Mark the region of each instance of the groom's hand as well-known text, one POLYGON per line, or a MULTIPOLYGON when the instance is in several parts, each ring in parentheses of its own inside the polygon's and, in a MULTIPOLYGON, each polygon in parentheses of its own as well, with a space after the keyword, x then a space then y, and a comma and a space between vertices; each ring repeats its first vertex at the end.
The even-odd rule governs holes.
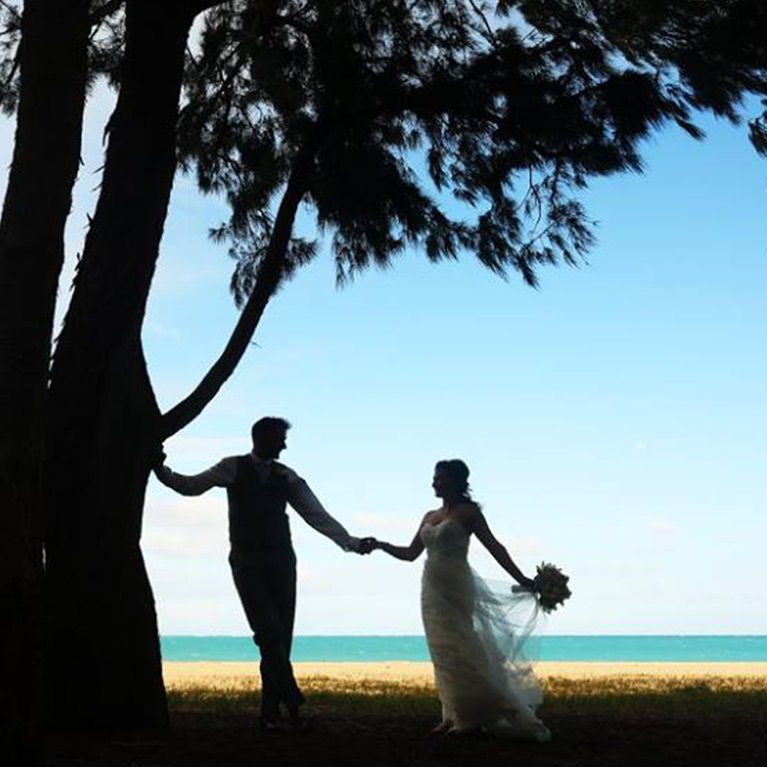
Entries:
POLYGON ((157 446, 156 451, 152 458, 151 465, 152 469, 155 470, 163 466, 167 457, 163 449, 163 445, 161 444, 157 446))
POLYGON ((374 550, 378 541, 373 537, 365 537, 360 540, 358 552, 361 554, 368 554, 374 550))

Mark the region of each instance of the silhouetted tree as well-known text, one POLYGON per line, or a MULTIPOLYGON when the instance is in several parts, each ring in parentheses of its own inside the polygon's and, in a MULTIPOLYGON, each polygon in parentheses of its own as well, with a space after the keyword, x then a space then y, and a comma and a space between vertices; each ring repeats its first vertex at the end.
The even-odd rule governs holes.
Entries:
MULTIPOLYGON (((115 75, 121 92, 111 120, 103 184, 52 372, 48 517, 46 529, 47 581, 50 599, 49 696, 54 708, 78 725, 163 725, 166 717, 153 602, 139 546, 144 491, 156 444, 194 419, 235 368, 268 301, 283 280, 317 253, 314 244, 291 236, 296 209, 303 202, 315 211, 317 224, 332 235, 339 280, 372 263, 387 264, 409 246, 420 247, 435 261, 469 252, 499 275, 515 269, 533 285, 538 264, 576 261, 592 241, 590 226, 577 194, 592 176, 642 168, 637 143, 652 130, 672 119, 696 136, 691 110, 704 107, 734 118, 744 92, 763 92, 764 58, 758 31, 765 12, 753 2, 665 3, 557 1, 481 3, 476 0, 340 0, 211 2, 128 0, 124 59, 115 75), (181 159, 206 191, 226 194, 232 217, 216 232, 238 260, 232 287, 244 311, 224 353, 191 396, 162 416, 157 409, 141 349, 140 331, 176 165, 176 134, 186 38, 194 16, 210 5, 198 58, 188 58, 185 100, 179 129, 181 159), (444 201, 452 196, 468 204, 465 220, 449 216, 444 201), (724 45, 725 30, 742 32, 738 50, 724 45)), ((111 71, 120 39, 99 54, 111 71)))
MULTIPOLYGON (((122 0, 74 0, 70 2, 30 0, 22 3, 0 2, 0 105, 7 113, 19 106, 14 158, 5 200, 0 236, 0 484, 3 498, 1 587, 4 620, 2 706, 4 751, 26 764, 43 756, 40 733, 42 636, 41 605, 43 573, 41 507, 43 481, 44 434, 51 411, 48 382, 53 311, 63 256, 63 235, 79 159, 83 106, 88 81, 105 72, 116 83, 125 40, 121 14, 122 0)), ((68 707, 77 703, 76 681, 49 701, 54 723, 89 724, 68 707)), ((189 20, 213 2, 166 2, 167 15, 189 20)), ((56 635, 55 610, 48 609, 48 647, 66 643, 56 635)), ((152 710, 143 718, 161 722, 165 715, 164 692, 160 692, 159 716, 152 710)), ((55 666, 48 662, 46 682, 56 681, 55 666)), ((130 699, 134 711, 146 702, 130 699)), ((172 133, 175 118, 164 115, 172 133)), ((47 588, 49 606, 57 591, 47 588)), ((48 653, 49 661, 59 662, 61 655, 48 653)), ((49 507, 56 504, 55 496, 48 495, 49 507)))
POLYGON ((147 374, 139 335, 176 167, 175 131, 187 38, 195 15, 214 3, 203 0, 127 0, 125 7, 125 43, 119 70, 119 96, 107 127, 108 145, 100 194, 78 266, 73 293, 51 369, 48 478, 49 488, 45 535, 47 604, 46 703, 58 723, 95 727, 165 728, 167 721, 154 603, 139 545, 142 510, 150 456, 156 448, 158 412, 147 374))
POLYGON ((64 226, 71 204, 71 192, 79 163, 82 119, 86 80, 86 49, 89 3, 85 0, 26 0, 23 19, 16 4, 0 4, 0 19, 4 32, 0 44, 8 55, 0 68, 0 106, 6 111, 17 109, 16 141, 0 223, 0 506, 0 720, 0 751, 4 764, 34 765, 42 762, 42 492, 42 471, 44 424, 52 326, 57 286, 64 256, 64 226))

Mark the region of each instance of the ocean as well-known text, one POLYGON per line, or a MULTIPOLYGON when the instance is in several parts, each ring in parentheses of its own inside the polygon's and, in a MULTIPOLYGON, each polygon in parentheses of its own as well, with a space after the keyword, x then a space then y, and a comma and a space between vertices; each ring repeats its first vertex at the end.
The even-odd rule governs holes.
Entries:
MULTIPOLYGON (((733 636, 729 635, 703 636, 549 636, 536 639, 531 648, 533 659, 545 661, 646 661, 695 662, 767 662, 767 636, 733 636)), ((294 639, 292 659, 296 661, 360 661, 364 662, 387 661, 429 661, 427 646, 423 636, 299 636, 294 639)), ((162 658, 169 661, 250 661, 258 658, 257 649, 249 637, 235 636, 163 636, 161 640, 162 658)))

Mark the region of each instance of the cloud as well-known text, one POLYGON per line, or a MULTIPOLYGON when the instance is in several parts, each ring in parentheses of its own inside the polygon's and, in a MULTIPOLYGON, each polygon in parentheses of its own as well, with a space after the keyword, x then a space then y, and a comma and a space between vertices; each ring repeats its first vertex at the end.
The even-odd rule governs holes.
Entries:
POLYGON ((679 542, 681 535, 681 529, 668 518, 657 517, 649 522, 649 532, 652 540, 657 547, 665 549, 674 548, 679 542))
POLYGON ((204 496, 192 498, 167 498, 152 496, 147 499, 142 548, 148 555, 178 557, 197 557, 222 556, 228 549, 226 500, 216 496, 204 496))
MULTIPOLYGON (((174 436, 165 443, 168 452, 172 451, 174 462, 181 464, 186 463, 193 465, 208 461, 208 465, 218 462, 224 456, 236 454, 242 454, 250 450, 249 436, 247 432, 236 437, 206 437, 174 436)), ((199 465, 194 471, 201 471, 199 465)))
POLYGON ((153 495, 148 498, 146 505, 148 518, 155 524, 162 525, 208 526, 222 522, 226 523, 227 507, 226 500, 218 494, 214 495, 205 495, 194 497, 188 497, 172 495, 167 497, 153 495))
POLYGON ((170 557, 205 557, 220 556, 226 545, 226 537, 222 539, 218 536, 196 530, 182 530, 156 529, 143 536, 143 550, 148 554, 170 557))
POLYGON ((182 334, 180 332, 178 328, 169 326, 155 320, 150 320, 144 324, 144 331, 161 340, 179 340, 182 334))
POLYGON ((415 532, 418 522, 415 517, 410 517, 406 518, 382 513, 358 512, 353 515, 354 522, 359 528, 367 531, 367 534, 375 536, 384 533, 395 533, 399 535, 405 533, 411 537, 415 532))

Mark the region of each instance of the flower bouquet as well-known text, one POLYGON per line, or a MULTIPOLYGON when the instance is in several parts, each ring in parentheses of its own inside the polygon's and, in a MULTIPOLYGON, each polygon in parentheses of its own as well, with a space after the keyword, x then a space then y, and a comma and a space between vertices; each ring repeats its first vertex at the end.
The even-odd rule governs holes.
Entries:
POLYGON ((568 586, 569 577, 563 574, 561 569, 550 563, 543 562, 537 568, 537 574, 533 580, 532 587, 517 585, 512 586, 512 593, 532 593, 537 595, 538 604, 544 612, 548 613, 555 609, 571 596, 571 592, 568 586))
POLYGON ((569 577, 562 573, 561 569, 550 563, 543 562, 537 568, 537 573, 534 579, 534 590, 537 595, 540 606, 543 611, 548 613, 555 609, 571 596, 571 592, 568 586, 569 577))

